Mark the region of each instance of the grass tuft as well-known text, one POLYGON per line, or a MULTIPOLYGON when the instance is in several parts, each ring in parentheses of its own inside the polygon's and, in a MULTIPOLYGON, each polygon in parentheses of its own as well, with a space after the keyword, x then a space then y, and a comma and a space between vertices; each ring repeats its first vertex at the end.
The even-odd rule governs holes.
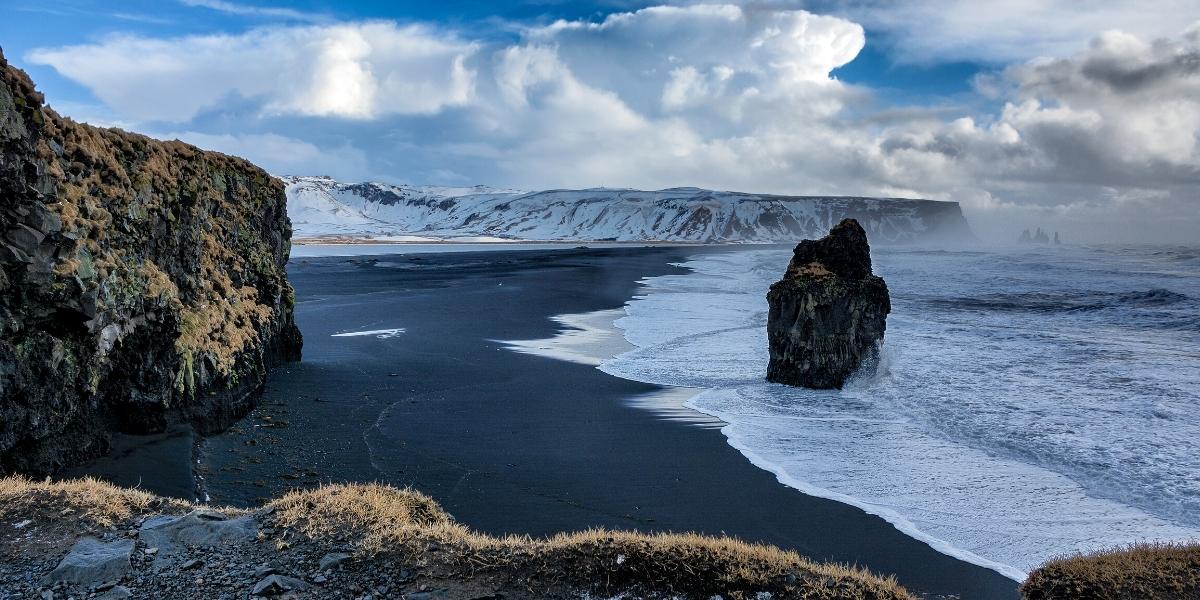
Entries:
POLYGON ((1021 586, 1021 592, 1026 600, 1083 599, 1106 600, 1110 599, 1171 600, 1188 598, 1195 599, 1200 598, 1200 543, 1177 544, 1163 543, 1145 543, 1096 553, 1065 556, 1052 559, 1033 572, 1021 586))

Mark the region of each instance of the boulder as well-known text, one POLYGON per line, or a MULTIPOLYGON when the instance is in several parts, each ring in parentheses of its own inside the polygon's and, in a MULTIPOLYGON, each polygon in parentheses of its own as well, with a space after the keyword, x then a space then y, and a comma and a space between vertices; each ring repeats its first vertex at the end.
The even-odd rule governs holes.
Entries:
POLYGON ((204 510, 195 510, 185 515, 176 517, 168 516, 155 517, 146 521, 140 529, 139 537, 146 546, 158 549, 158 554, 165 558, 169 559, 179 552, 189 547, 214 547, 247 543, 255 539, 258 527, 250 516, 229 518, 220 513, 204 510))
POLYGON ((769 381, 804 387, 823 389, 841 388, 849 376, 864 363, 875 360, 884 335, 887 315, 890 311, 890 299, 885 280, 872 274, 869 244, 864 229, 854 219, 844 219, 821 240, 804 240, 797 245, 783 279, 773 284, 769 292, 768 336, 770 355, 767 376, 769 381))
POLYGON ((46 578, 47 583, 63 582, 86 587, 93 586, 110 581, 120 581, 131 567, 131 557, 135 542, 131 539, 121 539, 110 542, 103 542, 94 538, 88 537, 77 541, 59 564, 46 578))

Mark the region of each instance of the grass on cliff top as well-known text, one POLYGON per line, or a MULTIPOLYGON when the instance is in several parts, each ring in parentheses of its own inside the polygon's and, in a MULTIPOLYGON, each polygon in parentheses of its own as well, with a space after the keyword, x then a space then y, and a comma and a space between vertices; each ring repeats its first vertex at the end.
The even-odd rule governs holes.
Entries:
POLYGON ((373 484, 365 485, 328 485, 315 490, 292 492, 270 503, 280 524, 318 539, 337 535, 353 543, 365 555, 396 555, 404 560, 429 560, 429 547, 437 548, 437 559, 461 570, 518 574, 521 579, 584 588, 600 584, 611 590, 632 589, 707 598, 719 594, 729 597, 754 597, 758 591, 769 591, 777 598, 848 599, 906 599, 913 598, 891 578, 880 578, 861 569, 811 562, 795 553, 764 545, 747 543, 728 537, 710 537, 693 534, 652 534, 594 529, 539 539, 522 536, 495 537, 476 533, 457 523, 430 498, 418 492, 373 484))
POLYGON ((30 519, 43 522, 77 522, 83 526, 108 527, 145 513, 182 513, 193 507, 186 501, 163 498, 140 490, 121 488, 90 477, 65 481, 32 480, 22 476, 0 477, 0 523, 30 519))
POLYGON ((1200 599, 1200 543, 1184 544, 1135 544, 1125 548, 1104 551, 1092 554, 1065 556, 1053 559, 1031 573, 1021 587, 1022 594, 1028 600, 1040 600, 1085 598, 1094 600, 1125 599, 1153 600, 1200 599))
MULTIPOLYGON (((914 598, 892 578, 881 578, 857 568, 811 562, 795 553, 725 537, 709 537, 692 534, 646 534, 596 529, 544 538, 520 536, 496 537, 476 533, 457 523, 432 499, 414 490, 402 490, 378 484, 329 485, 313 490, 291 492, 269 503, 264 517, 277 529, 298 534, 324 546, 354 548, 357 556, 383 569, 415 564, 461 577, 486 576, 509 581, 538 595, 556 595, 555 591, 595 589, 610 593, 633 590, 639 596, 755 598, 759 592, 770 592, 773 598, 910 600, 914 598)), ((19 477, 0 478, 0 523, 28 519, 55 521, 77 519, 84 524, 108 526, 147 514, 180 513, 195 507, 192 503, 161 498, 142 491, 119 488, 93 479, 43 483, 19 477)), ((242 510, 224 509, 230 513, 245 514, 242 510)))

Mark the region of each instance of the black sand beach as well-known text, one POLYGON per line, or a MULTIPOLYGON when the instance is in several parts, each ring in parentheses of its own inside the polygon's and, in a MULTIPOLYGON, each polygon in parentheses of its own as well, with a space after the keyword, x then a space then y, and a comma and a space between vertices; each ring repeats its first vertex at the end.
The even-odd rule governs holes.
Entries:
POLYGON ((507 351, 498 340, 547 338, 558 330, 550 315, 617 308, 636 292, 639 278, 681 270, 667 264, 703 250, 662 247, 302 259, 293 260, 289 271, 297 292, 296 318, 305 336, 304 360, 273 373, 259 408, 230 431, 202 442, 200 474, 213 503, 250 505, 290 488, 344 481, 375 481, 412 486, 431 495, 460 521, 485 532, 543 535, 592 527, 727 534, 786 547, 816 559, 858 564, 879 573, 893 573, 913 591, 977 599, 1016 598, 1016 583, 994 572, 952 558, 902 534, 887 522, 847 505, 802 494, 777 482, 773 475, 750 464, 717 430, 672 421, 629 405, 629 399, 660 388, 610 376, 589 366, 507 351), (373 336, 331 337, 334 333, 398 329, 404 333, 384 339, 373 336))

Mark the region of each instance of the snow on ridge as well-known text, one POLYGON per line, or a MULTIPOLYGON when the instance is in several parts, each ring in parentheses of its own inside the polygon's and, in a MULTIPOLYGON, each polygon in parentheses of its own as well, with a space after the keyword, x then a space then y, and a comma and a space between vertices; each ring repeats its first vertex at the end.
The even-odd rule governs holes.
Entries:
POLYGON ((348 237, 367 238, 416 236, 436 240, 485 237, 526 241, 737 242, 792 242, 799 238, 820 236, 844 217, 857 218, 873 239, 885 243, 964 241, 974 239, 957 203, 911 199, 820 196, 786 196, 717 191, 687 187, 650 191, 604 188, 527 191, 479 186, 468 187, 395 185, 375 182, 341 183, 326 177, 285 177, 289 212, 297 238, 348 237))

